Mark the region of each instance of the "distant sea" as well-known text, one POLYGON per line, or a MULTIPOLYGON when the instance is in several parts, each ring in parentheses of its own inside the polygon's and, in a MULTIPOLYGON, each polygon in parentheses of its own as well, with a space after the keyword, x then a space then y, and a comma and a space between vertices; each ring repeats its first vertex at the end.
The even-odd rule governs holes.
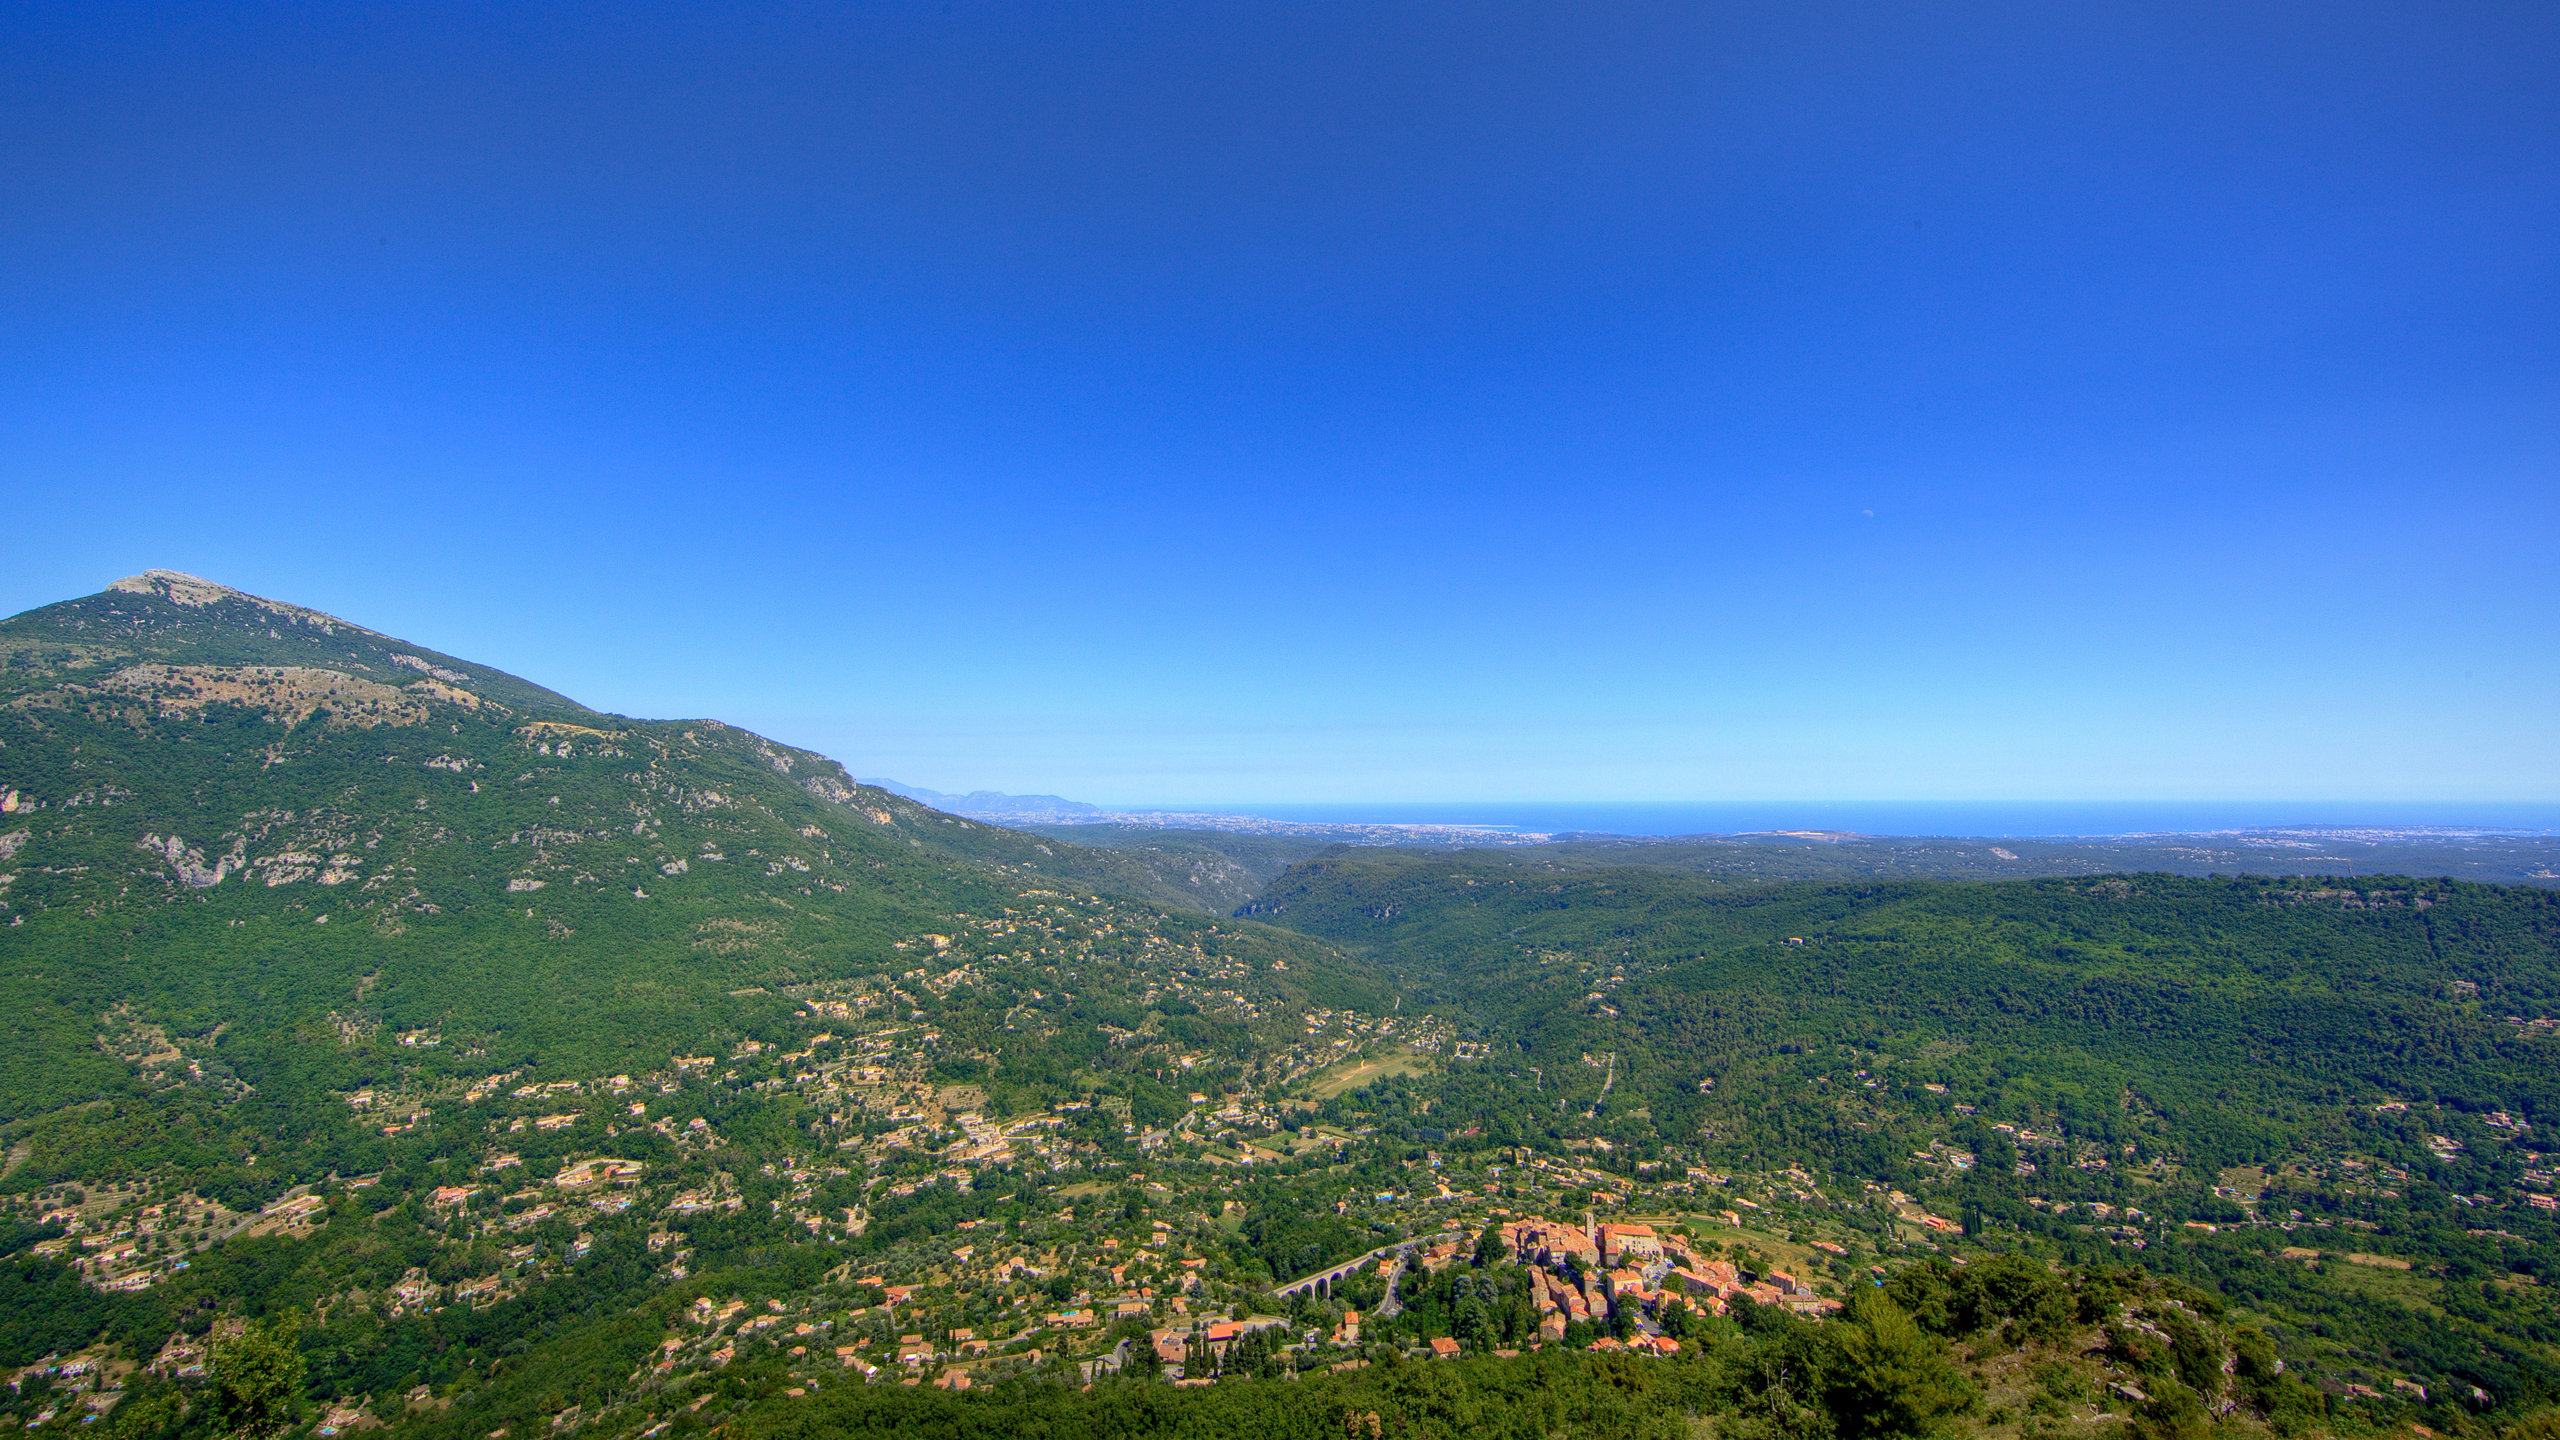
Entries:
POLYGON ((1574 832, 1643 836, 1787 831, 1843 831, 1874 835, 2012 838, 2192 834, 2293 827, 2401 829, 2430 828, 2560 834, 2560 802, 2053 802, 1549 802, 1272 804, 1228 803, 1154 807, 1242 815, 1312 824, 1451 824, 1551 833, 1574 832))

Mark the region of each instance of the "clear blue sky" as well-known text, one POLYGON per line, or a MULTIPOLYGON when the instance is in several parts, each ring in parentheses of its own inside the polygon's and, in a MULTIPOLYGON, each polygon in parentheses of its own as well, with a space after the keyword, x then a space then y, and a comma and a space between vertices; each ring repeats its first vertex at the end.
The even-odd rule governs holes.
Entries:
POLYGON ((492 662, 623 713, 722 716, 909 782, 1134 801, 1381 799, 2560 798, 2560 11, 2548 4, 1346 4, 133 6, 14 5, 0 24, 0 612, 88 592, 146 566, 181 568, 492 662))

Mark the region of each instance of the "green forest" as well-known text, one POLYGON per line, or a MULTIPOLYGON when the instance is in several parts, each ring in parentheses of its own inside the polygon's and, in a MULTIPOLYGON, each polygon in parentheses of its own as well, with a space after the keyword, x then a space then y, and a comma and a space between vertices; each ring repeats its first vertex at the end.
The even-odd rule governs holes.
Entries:
POLYGON ((1768 855, 1575 843, 1478 853, 1116 830, 1009 831, 853 783, 835 762, 719 723, 606 716, 532 683, 289 605, 143 579, 0 623, 0 1360, 0 1427, 154 1440, 391 1430, 434 1440, 858 1434, 1990 1436, 1997 1440, 2397 1432, 2546 1440, 2560 1387, 2554 1062, 2560 1019, 2560 893, 2453 878, 2134 873, 1942 880, 1824 870, 1747 874, 1768 855), (1532 1255, 1499 1237, 1531 1219, 1589 1239, 1532 1255), (1644 1243, 1602 1262, 1610 1225, 1644 1243))

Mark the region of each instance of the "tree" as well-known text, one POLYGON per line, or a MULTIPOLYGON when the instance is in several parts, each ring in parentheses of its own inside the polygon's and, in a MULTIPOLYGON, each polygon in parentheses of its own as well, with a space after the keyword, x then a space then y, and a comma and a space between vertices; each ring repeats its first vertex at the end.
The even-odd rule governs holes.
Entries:
POLYGON ((1161 1378, 1165 1364, 1151 1337, 1141 1335, 1132 1337, 1126 1342, 1130 1345, 1120 1373, 1131 1379, 1141 1381, 1153 1381, 1161 1378))
POLYGON ((1935 1340, 1877 1288, 1859 1288, 1838 1323, 1820 1327, 1832 1353, 1825 1368, 1826 1401, 1845 1440, 1904 1440, 1929 1434, 1941 1420, 1970 1408, 1977 1397, 1935 1340))
POLYGON ((294 1406, 304 1392, 305 1360, 297 1348, 300 1324, 299 1312, 289 1311, 266 1324, 248 1323, 240 1334, 217 1339, 212 1347, 211 1368, 214 1393, 213 1418, 218 1432, 232 1440, 265 1440, 292 1425, 294 1406))

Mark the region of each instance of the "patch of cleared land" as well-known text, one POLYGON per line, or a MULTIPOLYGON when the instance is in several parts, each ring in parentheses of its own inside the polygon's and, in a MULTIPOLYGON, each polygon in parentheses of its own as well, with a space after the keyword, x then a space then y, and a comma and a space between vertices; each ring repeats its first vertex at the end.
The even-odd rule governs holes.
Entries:
POLYGON ((1380 1055, 1363 1057, 1319 1076, 1313 1083, 1312 1095, 1319 1100, 1332 1098, 1386 1077, 1426 1073, 1430 1064, 1424 1056, 1408 1048, 1399 1047, 1380 1055))

